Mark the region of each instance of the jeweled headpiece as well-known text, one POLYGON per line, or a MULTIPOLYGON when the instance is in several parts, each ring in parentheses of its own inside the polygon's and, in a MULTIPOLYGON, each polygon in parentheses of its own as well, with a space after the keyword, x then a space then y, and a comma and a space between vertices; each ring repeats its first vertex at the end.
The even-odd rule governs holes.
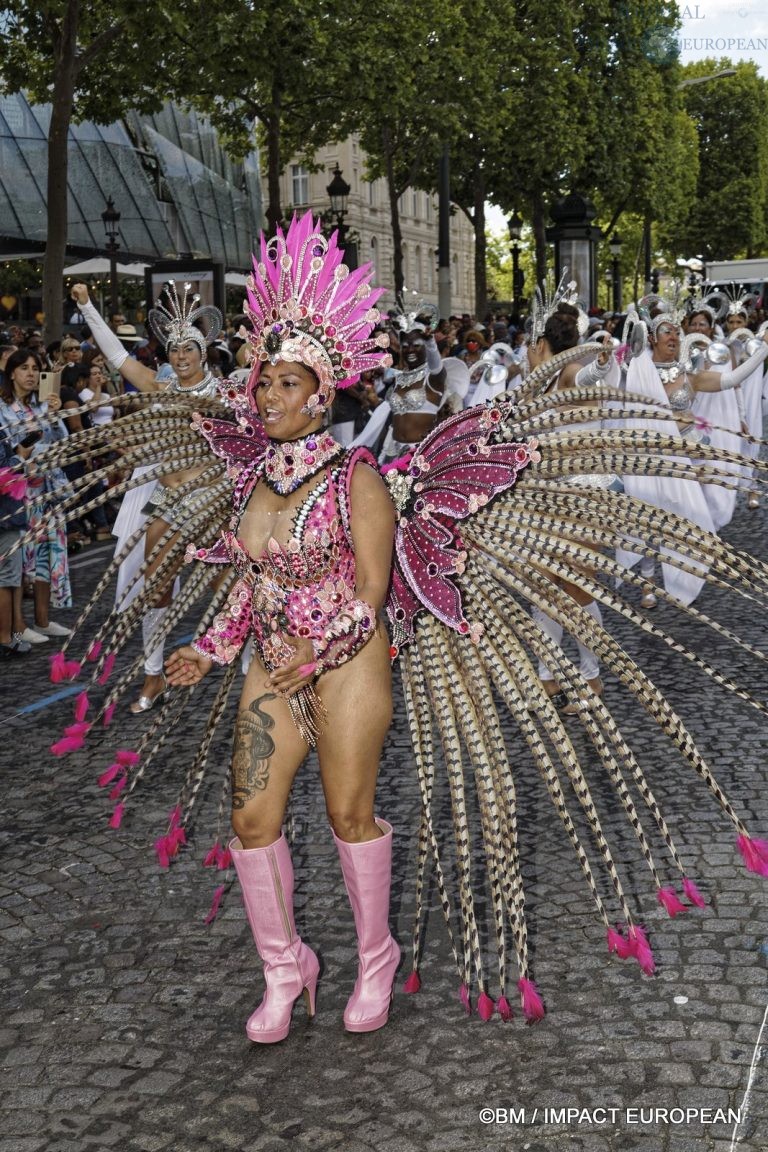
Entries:
POLYGON ((420 299, 406 302, 400 298, 397 309, 391 316, 392 325, 402 333, 417 331, 425 331, 428 327, 434 330, 439 320, 439 308, 434 304, 420 299))
POLYGON ((745 319, 749 316, 749 312, 757 306, 759 297, 753 293, 738 292, 734 282, 720 290, 717 294, 723 301, 723 307, 722 316, 744 315, 745 319))
POLYGON ((196 293, 190 296, 192 286, 188 282, 183 285, 183 298, 179 297, 175 280, 169 280, 164 287, 163 294, 148 314, 149 323, 156 336, 165 347, 193 341, 199 346, 204 360, 207 346, 213 342, 223 326, 223 318, 219 309, 208 305, 199 306, 200 296, 196 293))
POLYGON ((647 325, 653 336, 658 328, 662 323, 667 323, 677 328, 681 327, 686 308, 682 297, 683 285, 679 282, 671 282, 665 295, 655 294, 648 294, 639 301, 637 309, 640 317, 647 325), (653 310, 658 308, 658 313, 653 317, 653 310))
POLYGON ((268 242, 262 233, 259 260, 254 257, 254 272, 248 279, 248 299, 245 307, 255 329, 246 336, 254 354, 256 378, 262 363, 284 361, 299 362, 317 374, 320 389, 308 399, 307 410, 314 415, 328 408, 336 388, 352 386, 364 370, 392 363, 385 350, 390 340, 385 332, 369 338, 381 315, 374 306, 383 290, 370 288, 372 265, 368 264, 351 272, 344 262, 335 231, 327 241, 309 212, 299 219, 294 215, 286 235, 278 228, 277 235, 268 242))
POLYGON ((568 269, 566 266, 554 292, 550 295, 548 282, 537 285, 531 311, 530 343, 534 346, 543 335, 546 324, 550 317, 555 314, 561 305, 567 304, 577 308, 579 312, 577 323, 579 335, 584 336, 588 330, 589 324, 588 317, 579 303, 577 284, 575 280, 566 280, 568 269))

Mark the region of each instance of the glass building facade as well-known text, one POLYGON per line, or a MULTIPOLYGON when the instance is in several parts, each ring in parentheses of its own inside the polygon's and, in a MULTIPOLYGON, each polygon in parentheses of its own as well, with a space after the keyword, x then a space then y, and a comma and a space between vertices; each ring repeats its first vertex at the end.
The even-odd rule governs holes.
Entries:
MULTIPOLYGON (((169 104, 152 117, 133 113, 107 127, 84 122, 69 128, 68 250, 74 258, 104 253, 106 238, 101 215, 110 196, 119 214, 120 259, 146 262, 183 256, 216 260, 229 269, 248 270, 255 237, 264 223, 258 155, 255 151, 238 163, 227 157, 209 120, 169 104)), ((31 105, 22 94, 0 96, 0 248, 5 256, 41 254, 46 242, 46 181, 50 105, 31 105)))

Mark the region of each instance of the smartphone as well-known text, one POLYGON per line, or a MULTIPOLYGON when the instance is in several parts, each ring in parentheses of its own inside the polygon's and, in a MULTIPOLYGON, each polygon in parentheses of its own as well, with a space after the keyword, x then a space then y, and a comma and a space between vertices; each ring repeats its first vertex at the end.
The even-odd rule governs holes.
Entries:
POLYGON ((25 449, 30 448, 40 440, 42 436, 41 431, 34 431, 26 436, 24 439, 19 442, 19 446, 25 449))
POLYGON ((61 372, 56 372, 44 371, 40 373, 38 392, 40 401, 45 401, 52 395, 60 395, 61 372))

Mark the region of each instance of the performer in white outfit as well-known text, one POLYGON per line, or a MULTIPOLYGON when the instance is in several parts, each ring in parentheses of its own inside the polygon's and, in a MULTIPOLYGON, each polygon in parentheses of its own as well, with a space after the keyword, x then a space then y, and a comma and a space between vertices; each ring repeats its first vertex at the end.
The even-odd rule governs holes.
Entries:
MULTIPOLYGON (((731 349, 734 368, 741 363, 753 348, 751 341, 755 339, 747 327, 750 309, 756 302, 754 296, 733 296, 728 303, 725 319, 727 339, 731 349)), ((743 401, 745 431, 751 437, 758 440, 763 437, 763 394, 764 364, 760 363, 743 383, 740 390, 743 401)), ((744 439, 741 444, 741 452, 754 460, 758 458, 760 445, 744 439)), ((751 488, 747 501, 747 507, 754 510, 761 506, 756 486, 751 488)))
MULTIPOLYGON (((648 397, 654 406, 675 412, 680 440, 692 447, 702 436, 692 409, 697 392, 729 391, 742 383, 768 355, 768 343, 763 342, 759 351, 737 369, 722 374, 709 370, 695 372, 687 356, 687 348, 681 351, 681 309, 676 301, 663 303, 666 309, 648 321, 651 347, 632 360, 627 373, 626 386, 628 392, 648 397)), ((625 491, 630 495, 689 519, 704 529, 713 532, 714 524, 701 484, 697 481, 663 477, 625 476, 625 491)), ((703 587, 704 579, 662 563, 664 586, 668 594, 687 606, 694 601, 703 587)), ((641 572, 649 584, 641 602, 646 609, 655 606, 656 598, 650 586, 655 568, 653 557, 644 557, 628 548, 617 550, 617 560, 629 569, 642 560, 641 572)), ((626 420, 625 426, 646 429, 668 437, 671 433, 670 422, 643 418, 626 420)), ((682 463, 690 463, 689 457, 681 456, 682 463)))
MULTIPOLYGON (((199 305, 199 296, 188 296, 189 285, 185 286, 183 301, 179 299, 174 282, 170 281, 162 302, 148 313, 150 324, 168 352, 169 360, 175 374, 169 381, 158 382, 156 372, 132 358, 90 301, 85 284, 74 284, 72 293, 100 349, 112 367, 142 393, 161 393, 166 390, 195 397, 212 397, 218 395, 215 379, 207 368, 206 349, 222 328, 222 315, 216 308, 199 305)), ((182 530, 189 507, 197 495, 194 482, 204 469, 198 466, 164 476, 128 493, 115 524, 119 550, 136 531, 143 527, 150 515, 154 517, 147 527, 143 540, 131 552, 119 573, 116 605, 120 610, 126 608, 142 586, 134 583, 128 596, 124 595, 139 568, 170 529, 182 530)), ((164 695, 165 687, 163 668, 164 645, 163 624, 172 600, 173 588, 168 585, 157 597, 153 606, 144 613, 142 628, 145 660, 145 680, 139 697, 129 708, 134 715, 146 712, 164 695)), ((174 536, 167 540, 147 570, 147 576, 156 571, 174 540, 174 536)))

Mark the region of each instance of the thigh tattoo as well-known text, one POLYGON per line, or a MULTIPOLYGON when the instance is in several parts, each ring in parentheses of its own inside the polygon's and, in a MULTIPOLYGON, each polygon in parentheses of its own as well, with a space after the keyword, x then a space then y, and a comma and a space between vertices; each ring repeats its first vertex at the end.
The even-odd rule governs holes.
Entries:
POLYGON ((267 693, 251 703, 247 709, 239 712, 235 724, 232 770, 232 808, 241 809, 257 792, 266 788, 269 777, 270 760, 275 750, 275 744, 269 732, 274 726, 275 720, 258 705, 276 698, 274 694, 267 693))

